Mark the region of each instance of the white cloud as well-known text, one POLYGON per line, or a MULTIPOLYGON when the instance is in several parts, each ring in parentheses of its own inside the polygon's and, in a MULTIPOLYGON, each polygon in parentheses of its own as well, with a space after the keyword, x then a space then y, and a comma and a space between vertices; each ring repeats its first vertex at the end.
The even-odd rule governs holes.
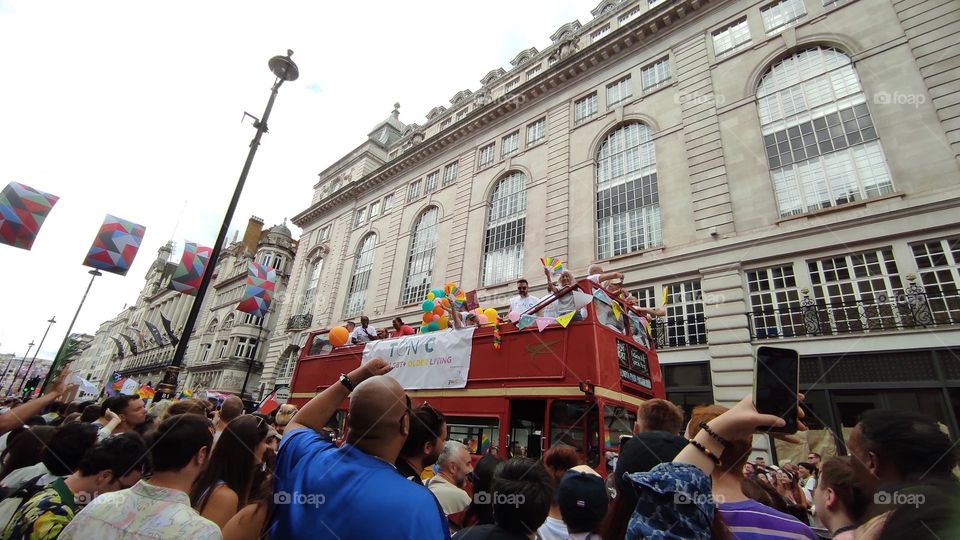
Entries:
POLYGON ((401 121, 423 123, 425 113, 463 88, 478 89, 480 78, 493 67, 504 66, 523 48, 548 46, 550 33, 575 17, 586 23, 592 5, 581 0, 457 2, 431 0, 401 4, 393 2, 224 1, 212 2, 41 2, 0 0, 0 62, 3 127, 0 131, 0 186, 14 180, 60 196, 31 252, 0 245, 0 273, 6 308, 0 319, 0 351, 23 353, 29 340, 39 340, 51 314, 58 319, 40 355, 53 357, 90 277, 81 263, 106 212, 147 226, 145 241, 127 278, 108 274, 97 280, 73 331, 94 332, 99 324, 136 300, 145 272, 166 240, 213 243, 254 132, 242 112, 261 116, 273 81, 266 65, 268 58, 292 48, 302 79, 283 85, 234 219, 233 228, 242 228, 250 214, 261 216, 268 227, 307 208, 318 172, 362 142, 369 130, 389 114, 395 101, 401 102, 401 121), (175 233, 174 227, 186 199, 187 205, 175 233))

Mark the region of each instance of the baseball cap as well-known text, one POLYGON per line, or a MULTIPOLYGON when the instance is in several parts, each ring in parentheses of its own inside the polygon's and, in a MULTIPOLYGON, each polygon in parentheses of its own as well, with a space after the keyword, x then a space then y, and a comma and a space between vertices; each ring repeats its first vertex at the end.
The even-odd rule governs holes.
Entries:
POLYGON ((571 533, 586 532, 593 532, 607 513, 608 504, 607 491, 603 480, 600 476, 575 470, 569 470, 562 478, 557 491, 557 502, 563 519, 571 533))

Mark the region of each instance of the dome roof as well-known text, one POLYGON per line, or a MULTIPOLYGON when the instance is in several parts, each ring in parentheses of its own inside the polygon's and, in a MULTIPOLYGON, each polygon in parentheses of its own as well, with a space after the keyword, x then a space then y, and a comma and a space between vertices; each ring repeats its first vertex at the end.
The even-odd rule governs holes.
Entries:
POLYGON ((267 232, 272 233, 279 234, 287 237, 292 238, 292 234, 290 230, 286 226, 284 222, 283 224, 279 224, 270 228, 267 232))

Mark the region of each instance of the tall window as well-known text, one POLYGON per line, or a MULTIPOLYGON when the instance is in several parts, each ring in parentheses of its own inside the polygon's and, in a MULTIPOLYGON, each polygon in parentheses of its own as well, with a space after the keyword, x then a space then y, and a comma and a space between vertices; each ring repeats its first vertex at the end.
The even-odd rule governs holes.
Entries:
POLYGON ((319 258, 309 268, 306 285, 301 302, 300 310, 300 314, 311 314, 316 294, 323 263, 323 259, 319 258))
POLYGON ((484 252, 483 285, 488 285, 512 280, 521 274, 523 266, 523 246, 525 234, 525 210, 526 206, 525 175, 517 170, 498 181, 491 198, 485 237, 484 252))
POLYGON ((671 81, 671 77, 670 62, 669 58, 664 58, 654 63, 641 69, 641 77, 642 87, 644 91, 652 90, 665 85, 671 81))
POLYGON ((540 142, 545 136, 545 118, 540 119, 527 125, 526 130, 526 145, 529 146, 540 142))
POLYGON ((437 190, 439 186, 439 170, 428 174, 426 177, 426 192, 429 193, 433 192, 437 190))
POLYGON ((542 64, 539 64, 533 68, 528 70, 526 74, 528 80, 532 78, 538 74, 541 70, 542 68, 542 64))
POLYGON ((802 0, 781 0, 760 9, 760 13, 764 23, 765 29, 768 34, 773 34, 781 31, 806 15, 805 8, 802 0))
POLYGON ((360 243, 357 250, 354 263, 354 269, 351 279, 344 311, 344 317, 348 318, 360 314, 363 310, 372 270, 377 240, 376 234, 367 234, 360 243))
POLYGON ((479 150, 478 166, 481 168, 491 165, 494 161, 495 153, 495 143, 492 143, 484 147, 479 150))
POLYGON ((421 196, 422 182, 421 180, 416 180, 409 185, 408 192, 408 202, 418 199, 421 196))
POLYGON ((797 52, 774 65, 763 77, 757 90, 758 108, 762 132, 779 212, 781 216, 788 216, 891 193, 894 187, 876 131, 869 114, 857 73, 849 57, 833 48, 817 47, 797 52))
POLYGON ((519 131, 515 131, 503 137, 501 143, 501 157, 506 157, 517 152, 519 148, 519 131))
POLYGON ((820 314, 821 331, 825 333, 841 332, 856 332, 897 328, 901 314, 895 308, 897 297, 904 291, 891 247, 886 247, 881 249, 809 261, 808 267, 820 314))
POLYGON ((430 288, 437 237, 437 229, 439 218, 438 208, 431 207, 421 214, 414 227, 411 237, 406 276, 401 299, 401 305, 410 304, 421 300, 430 288))
POLYGON ((946 239, 925 241, 911 245, 919 272, 920 281, 925 290, 934 320, 938 323, 960 323, 960 296, 958 296, 958 284, 960 284, 960 237, 946 239))
POLYGON ((607 136, 599 148, 597 158, 597 242, 598 258, 603 259, 659 245, 661 241, 660 212, 657 182, 655 149, 651 131, 644 123, 630 123, 620 127, 607 136))
POLYGON ((747 46, 751 43, 751 39, 747 19, 743 19, 713 33, 713 38, 715 54, 717 58, 730 54, 747 46))
POLYGON ((357 210, 355 220, 354 226, 358 226, 364 223, 366 219, 366 213, 367 207, 365 206, 357 210))
POLYGON ((792 264, 748 271, 747 276, 754 334, 758 338, 791 337, 804 334, 804 324, 799 295, 792 264))
POLYGON ((520 80, 519 77, 509 82, 505 85, 505 92, 510 92, 520 84, 520 80))
POLYGON ((256 338, 239 337, 236 341, 235 351, 234 356, 238 358, 248 359, 252 358, 257 341, 256 338))
POLYGON ((258 317, 253 315, 249 313, 245 313, 241 320, 241 323, 246 325, 261 326, 263 319, 262 317, 258 317))
POLYGON ((574 107, 575 111, 575 123, 580 123, 596 115, 597 114, 598 106, 597 94, 594 93, 579 100, 575 101, 574 107))
POLYGON ((382 207, 382 211, 385 215, 392 207, 394 197, 393 192, 384 196, 382 207))
POLYGON ((371 203, 369 207, 369 219, 372 220, 377 217, 380 213, 380 206, 381 204, 379 200, 378 200, 371 203))
POLYGON ((444 186, 455 182, 458 174, 458 162, 454 162, 445 166, 444 170, 443 183, 444 186))
POLYGON ((691 280, 667 285, 668 289, 667 318, 666 330, 667 334, 663 340, 657 340, 669 347, 702 344, 707 343, 701 285, 699 280, 691 280))
POLYGON ((632 96, 632 86, 631 77, 628 75, 606 86, 606 92, 607 106, 609 107, 632 96))

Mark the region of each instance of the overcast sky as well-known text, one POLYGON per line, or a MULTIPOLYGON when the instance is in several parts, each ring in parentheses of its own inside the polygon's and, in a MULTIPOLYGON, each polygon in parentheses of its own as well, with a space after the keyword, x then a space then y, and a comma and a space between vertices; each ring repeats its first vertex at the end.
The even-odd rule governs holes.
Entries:
POLYGON ((408 2, 227 1, 185 2, 0 0, 0 187, 14 180, 60 197, 30 252, 0 244, 0 277, 6 307, 0 316, 0 352, 24 353, 29 340, 39 343, 51 314, 58 318, 41 350, 41 358, 54 356, 90 278, 82 262, 106 213, 145 225, 146 237, 127 277, 110 274, 97 278, 73 331, 91 333, 135 299, 159 247, 169 240, 177 242, 177 260, 184 240, 213 244, 255 130, 241 121, 244 111, 261 116, 273 81, 266 60, 291 48, 302 77, 282 87, 230 230, 243 227, 252 213, 271 226, 307 208, 318 173, 364 140, 366 134, 400 102, 402 122, 424 124, 426 112, 466 88, 477 90, 480 78, 495 67, 509 68, 509 60, 526 47, 545 48, 557 27, 578 17, 585 24, 595 3, 588 0, 488 0, 482 3, 427 0, 408 2))

